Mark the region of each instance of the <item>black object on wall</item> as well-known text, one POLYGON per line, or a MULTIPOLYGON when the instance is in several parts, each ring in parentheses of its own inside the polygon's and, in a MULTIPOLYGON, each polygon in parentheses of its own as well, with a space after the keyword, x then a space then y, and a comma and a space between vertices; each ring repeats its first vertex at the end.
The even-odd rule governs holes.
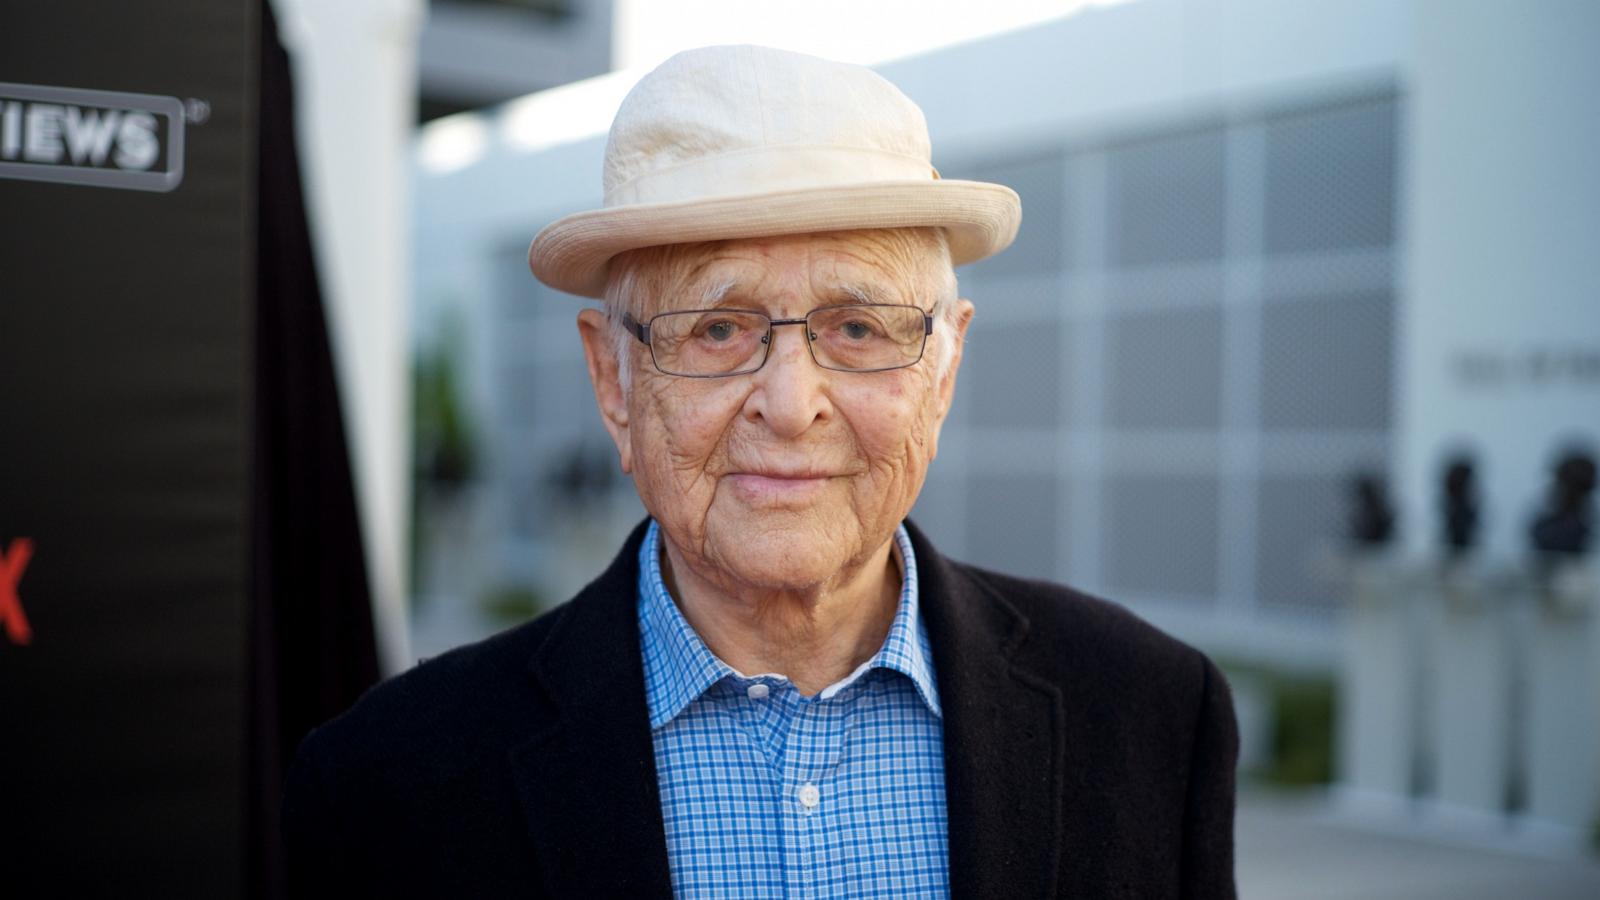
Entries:
POLYGON ((7 6, 0 38, 0 526, 0 896, 272 896, 277 783, 287 754, 307 728, 346 706, 377 674, 350 471, 294 159, 286 64, 261 0, 170 0, 158 5, 57 0, 7 6))
POLYGON ((1442 472, 1441 512, 1443 517, 1443 533, 1446 555, 1453 557, 1463 556, 1475 548, 1481 524, 1475 466, 1472 456, 1463 451, 1453 455, 1446 460, 1442 472))
POLYGON ((1594 514, 1592 498, 1596 488, 1596 463, 1593 453, 1580 444, 1576 443, 1563 451, 1553 466, 1544 506, 1530 526, 1529 537, 1534 550, 1549 561, 1563 557, 1582 557, 1590 550, 1594 529, 1594 514))

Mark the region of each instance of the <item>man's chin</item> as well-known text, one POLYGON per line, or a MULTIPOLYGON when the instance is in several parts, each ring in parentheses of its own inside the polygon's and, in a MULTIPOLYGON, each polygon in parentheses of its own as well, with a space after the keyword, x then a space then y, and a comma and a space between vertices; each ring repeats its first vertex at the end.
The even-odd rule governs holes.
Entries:
POLYGON ((805 590, 825 583, 837 577, 848 564, 851 556, 858 548, 855 523, 833 522, 808 515, 765 515, 743 518, 708 530, 716 565, 752 587, 777 590, 805 590))

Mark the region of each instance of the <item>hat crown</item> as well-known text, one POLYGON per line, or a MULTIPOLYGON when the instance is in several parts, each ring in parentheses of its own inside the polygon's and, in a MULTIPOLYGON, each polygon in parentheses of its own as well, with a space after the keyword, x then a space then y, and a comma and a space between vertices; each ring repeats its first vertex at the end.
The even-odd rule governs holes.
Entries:
POLYGON ((765 47, 723 45, 680 52, 643 77, 622 102, 608 137, 603 174, 604 206, 683 201, 746 193, 893 180, 934 180, 926 122, 919 107, 888 81, 868 68, 765 47))

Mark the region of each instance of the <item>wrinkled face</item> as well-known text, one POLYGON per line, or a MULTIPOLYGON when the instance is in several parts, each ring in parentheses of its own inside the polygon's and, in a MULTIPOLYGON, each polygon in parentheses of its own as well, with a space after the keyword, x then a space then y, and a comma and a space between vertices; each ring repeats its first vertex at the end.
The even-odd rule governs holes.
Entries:
MULTIPOLYGON (((657 372, 644 345, 617 364, 631 367, 632 389, 624 393, 604 361, 616 358, 597 311, 580 318, 602 413, 647 510, 659 521, 682 562, 723 585, 786 590, 825 588, 884 548, 921 489, 951 397, 971 304, 960 300, 953 322, 938 319, 921 361, 909 368, 869 373, 827 371, 813 362, 801 326, 776 327, 766 364, 754 373, 720 378, 688 378, 657 372)), ((669 266, 670 273, 639 319, 664 311, 719 306, 763 310, 774 318, 800 318, 816 307, 860 301, 913 304, 931 312, 948 261, 930 248, 877 232, 845 232, 706 244, 669 266)))

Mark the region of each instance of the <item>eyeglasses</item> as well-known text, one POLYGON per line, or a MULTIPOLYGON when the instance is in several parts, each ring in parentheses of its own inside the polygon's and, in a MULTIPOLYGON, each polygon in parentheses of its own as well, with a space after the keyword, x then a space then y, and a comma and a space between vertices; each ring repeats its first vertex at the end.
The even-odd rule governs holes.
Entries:
POLYGON ((933 326, 934 316, 913 305, 848 304, 818 308, 797 319, 774 319, 759 311, 735 309, 708 309, 668 312, 655 315, 644 324, 625 314, 624 325, 640 341, 649 346, 655 367, 664 374, 691 377, 720 377, 756 372, 766 361, 771 345, 772 328, 804 324, 807 343, 814 361, 824 369, 852 372, 876 372, 908 367, 920 361, 933 326))

